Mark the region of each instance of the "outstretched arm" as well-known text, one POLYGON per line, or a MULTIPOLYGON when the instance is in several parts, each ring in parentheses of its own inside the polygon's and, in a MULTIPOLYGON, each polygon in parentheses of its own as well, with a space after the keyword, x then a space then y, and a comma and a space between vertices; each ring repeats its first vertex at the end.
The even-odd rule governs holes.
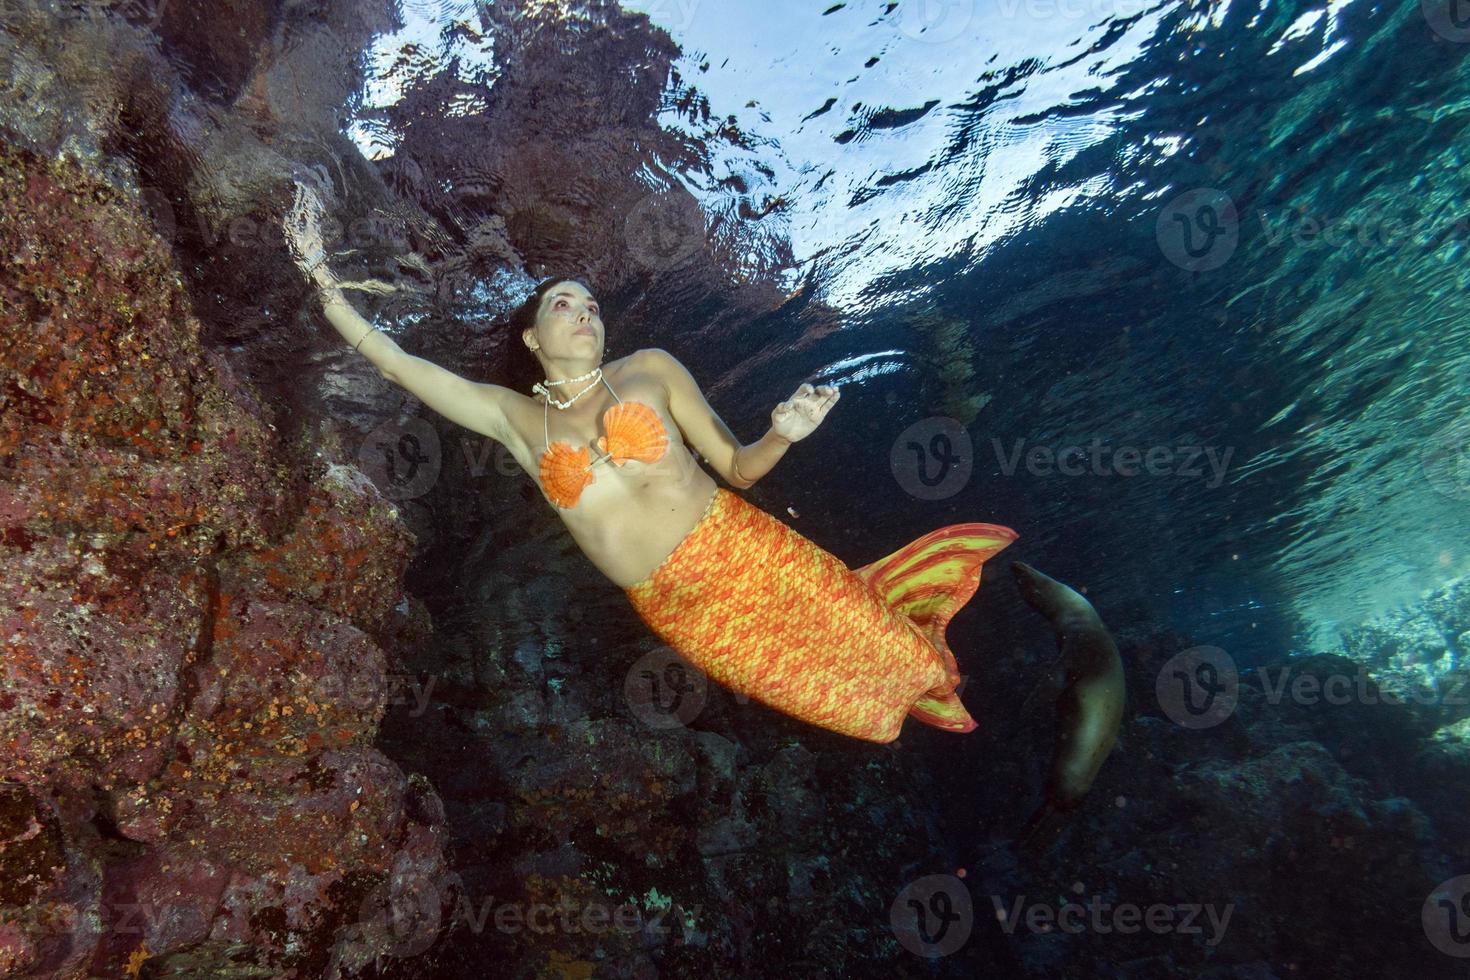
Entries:
MULTIPOLYGON (((392 339, 366 321, 347 300, 342 287, 327 264, 320 229, 320 190, 298 181, 296 201, 286 221, 285 233, 300 268, 309 275, 323 304, 325 316, 345 340, 378 368, 382 376, 406 389, 430 407, 453 422, 505 443, 509 429, 505 408, 514 392, 502 386, 472 382, 424 359, 404 352, 392 339)), ((375 280, 367 284, 347 284, 360 288, 373 289, 375 280)))
POLYGON ((374 364, 385 378, 404 388, 429 407, 453 422, 503 443, 507 442, 509 428, 506 407, 516 392, 502 386, 471 381, 423 358, 404 352, 392 339, 373 327, 353 309, 338 286, 330 285, 321 288, 325 315, 345 338, 357 338, 361 344, 358 350, 374 364))
POLYGON ((789 446, 812 432, 839 397, 837 389, 830 386, 816 388, 804 383, 791 398, 777 405, 772 414, 772 427, 755 443, 743 446, 710 406, 690 372, 672 355, 659 348, 648 348, 640 353, 667 386, 671 413, 686 439, 728 483, 739 488, 748 488, 772 469, 789 446))

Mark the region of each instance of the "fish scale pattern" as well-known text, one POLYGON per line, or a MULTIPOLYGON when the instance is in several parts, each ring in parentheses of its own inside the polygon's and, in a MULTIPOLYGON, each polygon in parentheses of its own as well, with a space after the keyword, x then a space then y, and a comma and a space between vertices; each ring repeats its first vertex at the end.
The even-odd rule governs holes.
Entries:
MULTIPOLYGON (((650 576, 624 590, 635 610, 656 635, 715 682, 800 720, 857 738, 886 744, 898 737, 905 717, 919 704, 930 712, 913 712, 923 721, 953 731, 970 731, 976 726, 953 692, 958 676, 946 646, 942 653, 920 627, 876 590, 868 571, 898 565, 912 545, 858 572, 782 522, 722 487, 717 489, 700 521, 650 576)), ((969 589, 954 596, 954 607, 963 603, 978 584, 980 562, 1015 537, 1006 529, 1007 538, 988 542, 983 556, 971 549, 960 579, 969 589)), ((941 529, 914 543, 943 539, 951 529, 941 529)), ((954 525, 958 528, 994 527, 990 525, 954 525)))

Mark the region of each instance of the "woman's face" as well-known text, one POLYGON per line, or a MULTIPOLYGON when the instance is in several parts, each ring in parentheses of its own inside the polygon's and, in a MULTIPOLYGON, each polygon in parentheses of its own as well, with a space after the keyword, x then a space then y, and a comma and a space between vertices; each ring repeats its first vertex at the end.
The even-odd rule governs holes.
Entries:
POLYGON ((544 355, 554 358, 590 359, 600 363, 605 336, 599 305, 587 288, 574 281, 564 281, 555 285, 541 300, 534 333, 544 355))

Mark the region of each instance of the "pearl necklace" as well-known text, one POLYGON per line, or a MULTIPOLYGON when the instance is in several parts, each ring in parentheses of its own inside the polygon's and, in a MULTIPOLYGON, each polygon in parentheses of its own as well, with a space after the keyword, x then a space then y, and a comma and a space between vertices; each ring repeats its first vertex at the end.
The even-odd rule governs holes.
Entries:
POLYGON ((601 370, 600 366, 591 371, 577 377, 554 381, 546 380, 533 385, 533 392, 538 392, 545 396, 547 403, 556 407, 560 410, 568 408, 589 391, 596 387, 597 381, 595 380, 575 396, 565 401, 561 401, 553 397, 550 392, 548 386, 568 384, 596 377, 600 378, 601 370))

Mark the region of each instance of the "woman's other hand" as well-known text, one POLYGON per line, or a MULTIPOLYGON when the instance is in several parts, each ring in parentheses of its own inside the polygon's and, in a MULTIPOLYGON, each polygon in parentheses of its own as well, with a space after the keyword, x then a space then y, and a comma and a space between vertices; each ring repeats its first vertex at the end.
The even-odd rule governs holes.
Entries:
POLYGON ((789 399, 778 404, 772 411, 772 428, 775 433, 791 442, 796 442, 810 434, 818 427, 828 412, 838 401, 840 394, 836 387, 826 385, 814 388, 811 384, 803 383, 789 399))

